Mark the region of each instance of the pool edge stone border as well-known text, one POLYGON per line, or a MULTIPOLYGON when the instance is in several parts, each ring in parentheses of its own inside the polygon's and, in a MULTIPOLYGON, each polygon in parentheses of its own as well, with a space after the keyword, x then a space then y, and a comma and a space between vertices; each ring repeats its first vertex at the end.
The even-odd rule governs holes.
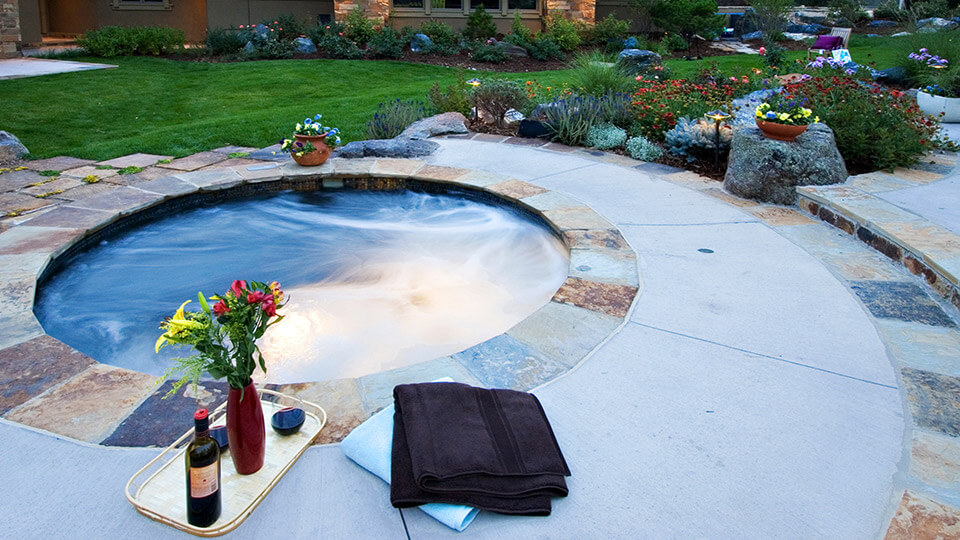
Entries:
MULTIPOLYGON (((129 217, 172 200, 259 184, 275 184, 282 189, 404 190, 408 181, 462 188, 498 199, 538 216, 564 243, 572 255, 567 278, 551 301, 505 332, 459 353, 357 378, 264 386, 318 402, 327 409, 330 420, 315 444, 338 442, 355 426, 390 402, 393 385, 432 380, 445 376, 470 384, 528 391, 566 373, 621 325, 640 289, 637 256, 613 224, 576 199, 511 177, 474 170, 433 165, 419 159, 389 158, 333 159, 319 167, 302 167, 292 163, 247 165, 203 171, 178 172, 133 186, 126 186, 61 205, 0 232, 0 290, 14 299, 14 306, 0 317, 0 395, 8 398, 2 418, 87 442, 103 443, 122 426, 127 432, 141 422, 156 431, 158 401, 166 391, 150 382, 154 376, 101 364, 46 335, 32 311, 37 285, 55 260, 86 239, 129 217), (110 415, 99 414, 86 425, 64 422, 64 417, 95 414, 99 407, 113 411, 110 415), (109 392, 113 406, 99 403, 102 393, 109 392), (77 216, 85 217, 84 226, 68 227, 77 216), (76 372, 77 356, 90 364, 76 372), (57 415, 38 414, 50 406, 56 409, 57 415), (603 269, 593 269, 588 262, 600 261, 603 269), (50 348, 50 339, 61 345, 50 348), (60 357, 75 359, 60 363, 60 357)), ((153 445, 164 446, 188 429, 189 420, 159 433, 153 445)))

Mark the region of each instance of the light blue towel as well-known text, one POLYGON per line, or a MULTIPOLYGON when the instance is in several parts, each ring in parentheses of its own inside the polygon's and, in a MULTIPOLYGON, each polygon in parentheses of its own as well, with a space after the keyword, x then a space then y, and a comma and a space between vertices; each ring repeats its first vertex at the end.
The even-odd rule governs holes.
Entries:
MULTIPOLYGON (((347 457, 390 484, 391 476, 392 443, 394 424, 394 405, 391 404, 355 428, 341 443, 341 448, 347 457)), ((450 528, 461 532, 473 521, 479 511, 475 508, 461 505, 433 503, 419 506, 421 510, 450 528)))

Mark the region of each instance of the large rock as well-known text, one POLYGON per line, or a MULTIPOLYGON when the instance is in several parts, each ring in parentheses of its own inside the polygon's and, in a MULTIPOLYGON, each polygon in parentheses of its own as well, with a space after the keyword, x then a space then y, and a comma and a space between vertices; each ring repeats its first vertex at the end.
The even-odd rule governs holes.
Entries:
POLYGON ((519 46, 507 44, 502 42, 503 51, 506 55, 510 56, 523 57, 528 57, 528 51, 524 48, 519 46))
POLYGON ((18 138, 12 134, 5 131, 0 131, 0 161, 6 161, 20 158, 27 155, 29 153, 28 149, 24 146, 18 138))
POLYGON ((909 32, 903 31, 905 32, 899 32, 891 35, 890 37, 897 37, 908 36, 912 34, 909 32))
POLYGON ((433 46, 433 42, 427 35, 420 33, 413 35, 410 44, 410 48, 412 52, 417 53, 429 48, 433 46))
POLYGON ((887 20, 874 20, 869 23, 868 27, 893 27, 900 26, 898 22, 887 20))
POLYGON ((344 158, 380 157, 387 158, 409 158, 426 156, 433 153, 439 146, 436 142, 423 140, 395 138, 397 139, 386 139, 368 140, 351 142, 339 149, 338 156, 344 158))
POLYGON ((827 27, 816 23, 802 24, 791 23, 787 25, 786 31, 792 33, 817 34, 829 30, 827 27))
POLYGON ((448 112, 419 120, 406 128, 398 138, 413 139, 426 139, 433 136, 448 134, 465 134, 470 132, 466 126, 466 117, 460 113, 456 112, 448 112))
POLYGON ((905 67, 896 66, 882 70, 879 70, 876 79, 878 82, 889 83, 894 83, 904 85, 909 82, 909 75, 905 67))
POLYGON ((847 179, 847 171, 843 160, 836 146, 832 129, 820 123, 812 125, 793 142, 784 142, 768 138, 755 126, 745 126, 734 132, 724 186, 727 191, 741 197, 788 205, 794 204, 796 199, 796 185, 824 185, 842 183, 847 179))
POLYGON ((314 42, 309 38, 303 37, 299 37, 294 40, 297 52, 305 54, 309 54, 317 52, 317 48, 314 42))
POLYGON ((653 66, 662 64, 662 57, 653 51, 636 49, 625 49, 618 54, 618 63, 629 75, 634 75, 643 71, 653 66))
POLYGON ((741 35, 741 39, 745 41, 750 40, 759 39, 763 39, 764 35, 763 31, 757 31, 741 35))
POLYGON ((917 20, 915 24, 918 29, 929 28, 938 29, 954 29, 958 27, 958 23, 952 20, 936 17, 917 20))

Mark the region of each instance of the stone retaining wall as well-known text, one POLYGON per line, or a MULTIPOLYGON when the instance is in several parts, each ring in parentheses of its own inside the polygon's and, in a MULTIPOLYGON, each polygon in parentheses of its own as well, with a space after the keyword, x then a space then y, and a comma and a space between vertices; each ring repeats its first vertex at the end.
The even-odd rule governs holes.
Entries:
POLYGON ((12 58, 21 56, 21 37, 19 7, 19 0, 0 0, 0 58, 12 58))

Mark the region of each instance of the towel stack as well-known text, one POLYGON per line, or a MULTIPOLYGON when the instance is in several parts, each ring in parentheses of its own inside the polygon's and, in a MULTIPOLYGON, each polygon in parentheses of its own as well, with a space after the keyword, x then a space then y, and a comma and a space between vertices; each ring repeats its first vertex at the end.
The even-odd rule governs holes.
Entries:
POLYGON ((550 515, 552 496, 567 496, 566 478, 570 473, 542 407, 536 397, 528 393, 500 389, 488 390, 457 383, 423 383, 396 386, 394 390, 395 404, 391 475, 391 503, 400 508, 432 503, 459 504, 506 514, 525 515, 550 515))

